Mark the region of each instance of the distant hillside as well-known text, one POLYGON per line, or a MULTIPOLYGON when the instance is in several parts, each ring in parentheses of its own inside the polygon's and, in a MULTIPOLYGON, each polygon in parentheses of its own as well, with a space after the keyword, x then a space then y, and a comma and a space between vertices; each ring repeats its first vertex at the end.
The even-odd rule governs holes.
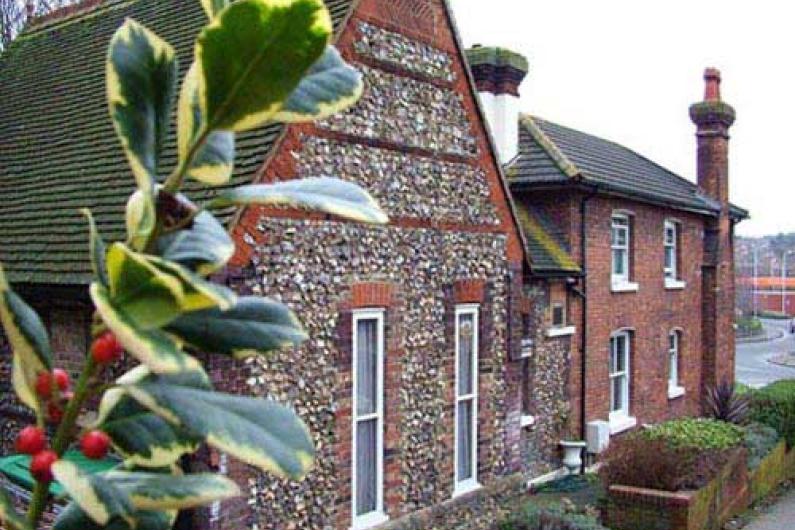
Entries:
POLYGON ((788 233, 754 238, 738 237, 735 241, 735 259, 736 273, 738 277, 747 276, 753 276, 754 256, 754 249, 756 249, 757 259, 757 276, 780 276, 783 264, 782 255, 788 252, 786 276, 795 278, 795 233, 788 233))

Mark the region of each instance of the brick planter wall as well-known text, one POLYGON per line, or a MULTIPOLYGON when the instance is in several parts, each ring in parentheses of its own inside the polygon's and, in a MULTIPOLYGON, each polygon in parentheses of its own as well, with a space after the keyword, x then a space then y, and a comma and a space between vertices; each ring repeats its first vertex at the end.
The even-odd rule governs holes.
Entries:
POLYGON ((747 459, 745 451, 738 451, 724 467, 716 478, 700 490, 672 492, 620 485, 613 485, 608 489, 607 498, 602 507, 602 523, 614 530, 719 530, 728 519, 748 507, 751 499, 747 466, 747 459))
POLYGON ((763 459, 758 468, 749 473, 749 481, 751 500, 753 504, 767 495, 782 481, 791 476, 792 466, 795 461, 795 452, 787 452, 786 447, 786 442, 782 440, 777 447, 763 459))

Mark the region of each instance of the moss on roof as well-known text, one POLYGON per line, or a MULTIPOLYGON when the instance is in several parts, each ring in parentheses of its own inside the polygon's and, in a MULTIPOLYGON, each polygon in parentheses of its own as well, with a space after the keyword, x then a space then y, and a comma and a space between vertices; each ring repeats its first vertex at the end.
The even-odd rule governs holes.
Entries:
POLYGON ((564 247, 562 243, 553 236, 549 227, 545 226, 538 213, 528 205, 516 200, 516 209, 517 217, 524 235, 526 250, 531 262, 530 266, 533 273, 541 275, 548 274, 579 274, 581 270, 578 264, 564 247))
MULTIPOLYGON (((77 210, 82 207, 92 208, 104 237, 118 240, 124 236, 123 208, 134 182, 109 118, 105 95, 105 53, 112 34, 127 16, 138 20, 173 45, 178 55, 181 77, 191 63, 194 38, 207 21, 198 0, 107 0, 96 8, 37 25, 20 35, 0 58, 0 258, 12 282, 83 284, 90 280, 86 223, 77 210)), ((251 181, 282 132, 282 125, 272 125, 237 136, 236 170, 229 186, 251 181)), ((337 30, 349 13, 354 0, 326 0, 337 30)), ((191 183, 186 190, 194 200, 204 200, 218 192, 191 183)), ((173 129, 162 159, 166 168, 176 161, 173 129)), ((222 213, 227 220, 232 211, 222 213)))

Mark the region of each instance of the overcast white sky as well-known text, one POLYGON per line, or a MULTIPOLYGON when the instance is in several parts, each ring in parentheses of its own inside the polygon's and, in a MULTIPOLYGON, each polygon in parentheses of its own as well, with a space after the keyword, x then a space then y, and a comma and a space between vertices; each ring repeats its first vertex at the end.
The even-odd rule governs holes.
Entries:
POLYGON ((735 107, 739 116, 731 132, 730 161, 731 199, 751 211, 752 219, 739 225, 738 232, 743 236, 795 231, 795 171, 789 157, 795 157, 795 143, 791 129, 795 123, 795 31, 791 30, 795 18, 790 2, 763 0, 751 2, 707 0, 640 1, 636 0, 450 0, 465 44, 500 45, 522 52, 530 60, 530 73, 522 88, 522 107, 524 111, 622 143, 687 178, 695 180, 695 130, 688 116, 688 106, 703 97, 703 68, 715 65, 723 72, 722 98, 735 107))

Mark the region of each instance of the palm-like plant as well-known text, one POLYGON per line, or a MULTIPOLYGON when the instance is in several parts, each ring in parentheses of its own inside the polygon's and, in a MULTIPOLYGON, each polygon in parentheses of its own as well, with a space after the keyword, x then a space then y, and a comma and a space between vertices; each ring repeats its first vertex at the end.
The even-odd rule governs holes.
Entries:
POLYGON ((72 394, 66 373, 54 369, 47 333, 38 315, 12 291, 0 268, 0 317, 13 350, 13 384, 19 399, 33 410, 38 421, 20 436, 20 449, 35 454, 30 468, 37 480, 26 518, 20 515, 0 488, 0 523, 11 530, 34 530, 45 508, 50 481, 57 478, 71 500, 55 524, 56 530, 98 528, 164 530, 172 526, 178 510, 204 505, 239 494, 238 486, 225 477, 211 474, 185 475, 177 465, 180 458, 206 443, 260 469, 298 479, 312 467, 314 450, 307 428, 291 409, 270 401, 216 392, 200 361, 189 352, 207 351, 239 359, 303 341, 307 337, 297 317, 285 305, 263 297, 240 297, 224 286, 210 282, 208 276, 224 267, 235 251, 234 242, 211 212, 214 207, 249 204, 311 208, 365 222, 382 223, 388 220, 369 195, 357 186, 329 177, 240 187, 222 191, 209 204, 195 205, 179 192, 187 177, 211 186, 228 183, 233 170, 234 134, 272 122, 300 122, 321 119, 354 103, 362 93, 361 77, 330 44, 333 26, 323 0, 200 0, 210 22, 197 37, 194 58, 177 97, 177 63, 173 49, 150 30, 128 19, 112 37, 106 61, 109 112, 138 186, 126 206, 127 240, 105 245, 89 211, 83 210, 89 224, 91 264, 95 275, 89 291, 95 308, 94 340, 72 394), (124 462, 118 469, 91 476, 61 457, 78 439, 85 455, 100 458, 110 445, 124 462), (160 159, 175 98, 177 102, 178 163, 165 177, 160 159), (107 365, 125 350, 140 363, 115 381, 108 381, 107 365), (96 422, 81 434, 77 426, 78 417, 93 396, 101 396, 96 422), (46 441, 43 429, 48 422, 57 427, 53 440, 46 441))
POLYGON ((747 423, 750 410, 750 397, 738 394, 734 384, 724 379, 720 384, 707 389, 705 399, 705 412, 708 417, 727 422, 739 425, 747 423))

